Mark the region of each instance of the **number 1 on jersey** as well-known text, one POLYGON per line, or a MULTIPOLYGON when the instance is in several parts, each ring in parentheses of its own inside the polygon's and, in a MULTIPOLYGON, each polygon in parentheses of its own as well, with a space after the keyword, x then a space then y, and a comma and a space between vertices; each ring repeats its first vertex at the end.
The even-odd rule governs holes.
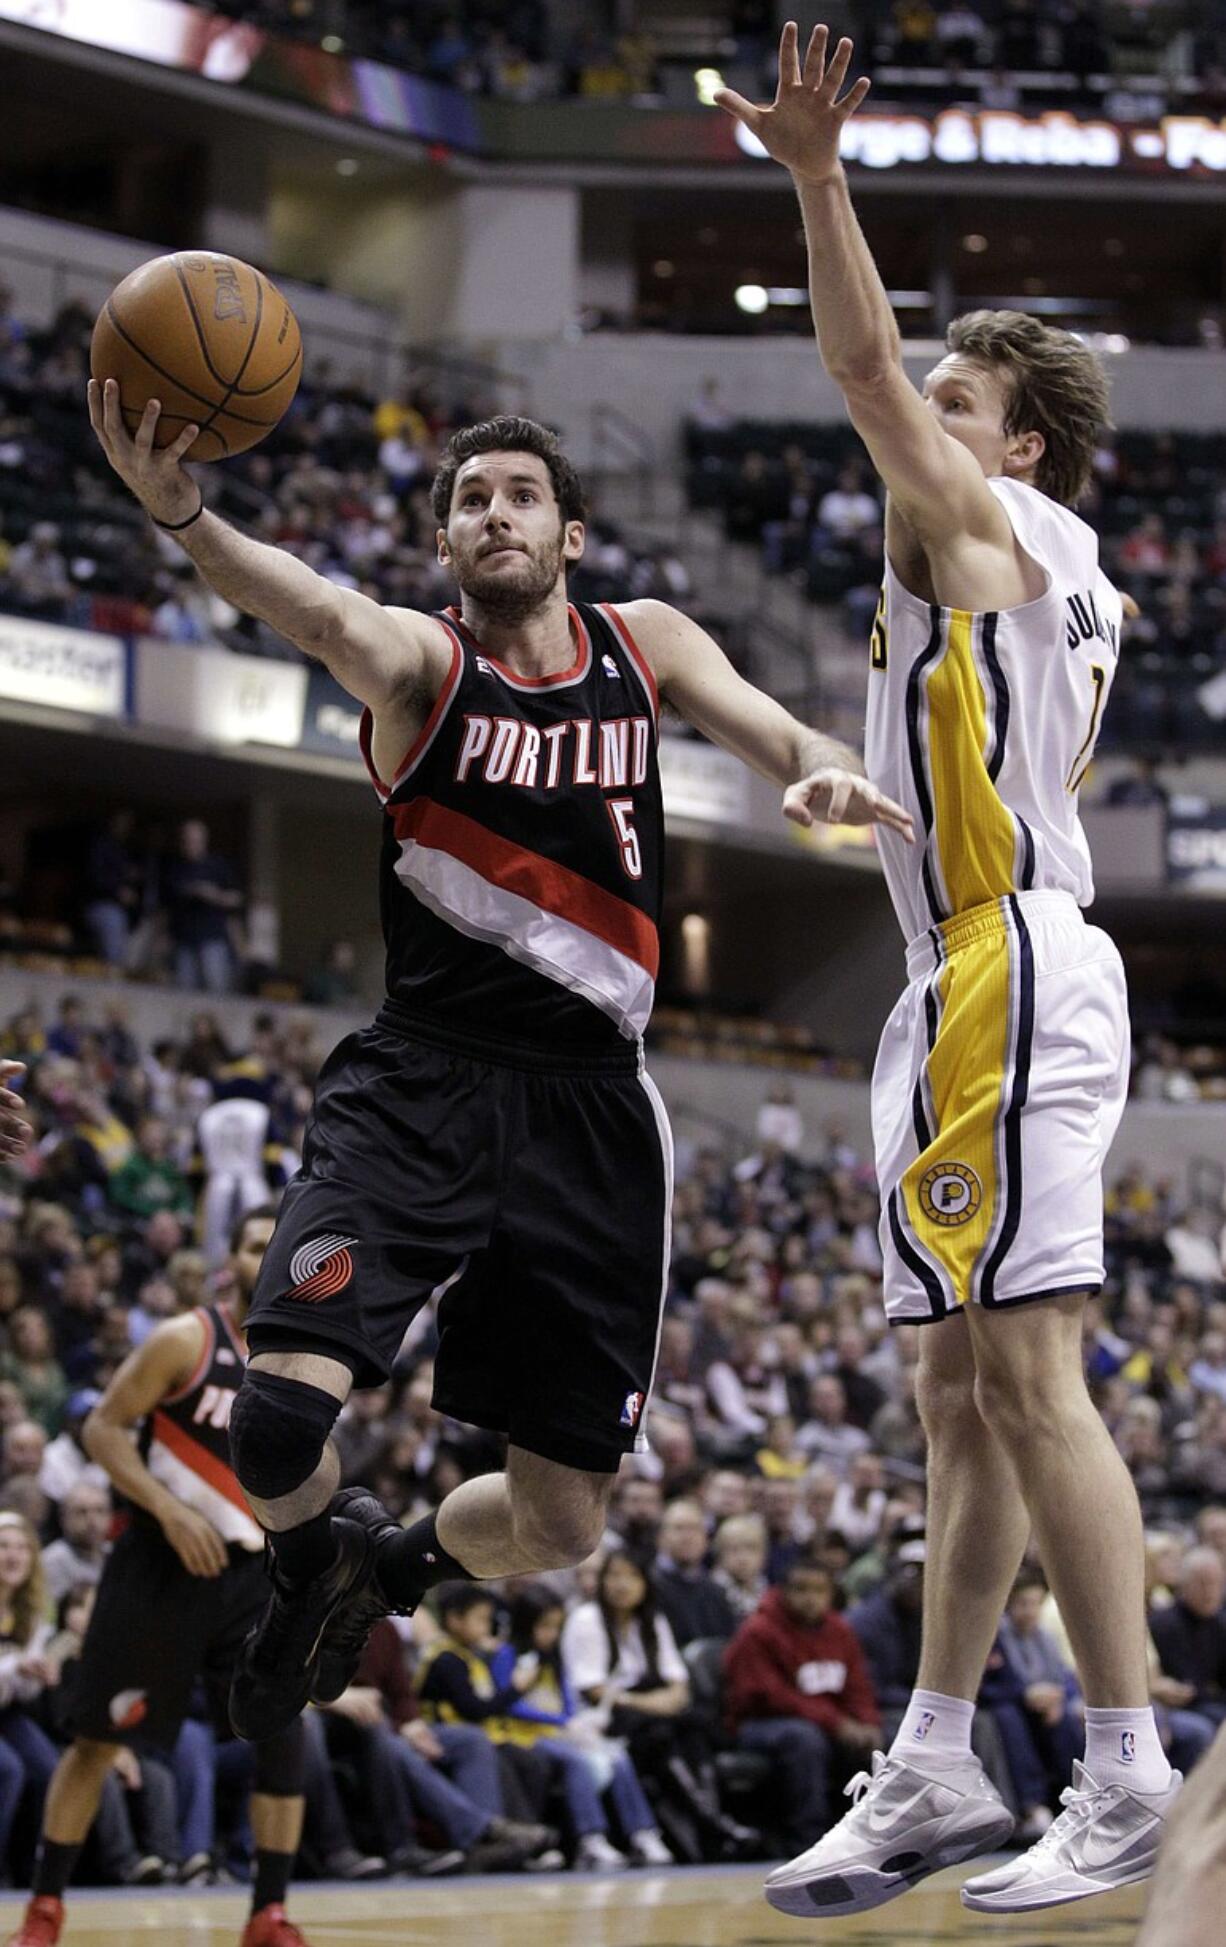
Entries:
POLYGON ((606 807, 612 822, 621 854, 623 866, 628 876, 635 880, 642 879, 642 861, 638 835, 633 825, 634 802, 632 798, 606 799, 606 807))

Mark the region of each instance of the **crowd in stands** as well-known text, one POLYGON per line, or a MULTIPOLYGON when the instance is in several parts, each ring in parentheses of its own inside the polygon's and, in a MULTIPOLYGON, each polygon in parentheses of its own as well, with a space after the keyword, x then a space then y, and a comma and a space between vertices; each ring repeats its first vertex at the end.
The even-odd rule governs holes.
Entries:
MULTIPOLYGON (((714 0, 703 10, 704 40, 690 22, 664 23, 645 0, 627 5, 598 0, 551 11, 538 0, 429 0, 212 0, 217 11, 284 34, 376 58, 470 93, 519 102, 561 98, 650 103, 671 95, 669 70, 688 83, 698 65, 724 65, 738 84, 770 95, 781 12, 770 0, 714 0)), ((1226 101, 1226 35, 1211 0, 966 0, 941 8, 926 0, 854 0, 834 9, 836 27, 854 33, 861 61, 885 92, 1013 109, 1023 104, 1093 107, 1130 121, 1161 117, 1174 93, 1183 105, 1220 113, 1226 101)))
MULTIPOLYGON (((224 643, 244 652, 294 658, 298 653, 252 618, 241 615, 207 590, 174 542, 157 534, 110 468, 92 433, 84 403, 93 315, 79 302, 67 302, 49 327, 24 326, 0 287, 0 610, 117 633, 150 634, 178 643, 224 643)), ((452 430, 496 408, 474 396, 444 400, 427 384, 406 383, 382 398, 367 394, 320 361, 308 377, 284 422, 257 450, 200 476, 215 510, 261 538, 296 553, 336 583, 361 589, 382 602, 422 609, 445 607, 454 597, 454 584, 437 563, 429 490, 441 446, 452 430)), ((617 528, 596 516, 589 522, 586 555, 571 583, 574 599, 591 601, 652 595, 682 601, 691 594, 687 571, 671 549, 631 547, 617 528)))
MULTIPOLYGON (((808 1845, 837 1814, 839 1791, 891 1737, 915 1678, 926 1548, 924 1438, 913 1398, 918 1329, 886 1329, 872 1170, 836 1130, 809 1135, 786 1088, 774 1088, 739 1148, 681 1150, 674 1208, 674 1248, 648 1451, 624 1463, 602 1547, 580 1570, 485 1587, 449 1585, 414 1620, 380 1625, 353 1686, 331 1711, 311 1713, 305 1869, 348 1878, 572 1864, 579 1871, 776 1854, 808 1845)), ((83 1422, 125 1355, 161 1320, 229 1288, 227 1240, 238 1213, 269 1204, 297 1164, 313 1080, 325 1052, 310 1019, 257 1018, 244 1046, 230 1045, 224 1013, 197 1012, 183 1036, 140 1046, 121 1010, 94 1019, 67 1000, 49 1021, 31 1006, 0 1030, 0 1054, 27 1062, 32 1149, 0 1170, 0 1872, 21 1883, 71 1693, 71 1670, 119 1511, 80 1443, 83 1422)), ((1226 1298, 1221 1174, 1206 1168, 1192 1188, 1133 1167, 1108 1194, 1106 1288, 1085 1312, 1085 1363, 1093 1395, 1138 1487, 1148 1531, 1153 1697, 1175 1762, 1193 1764, 1226 1714, 1226 1298)), ((246 1871, 248 1756, 191 1719, 174 1754, 138 1749, 111 1781, 86 1873, 128 1883, 246 1871)), ((1032 1556, 1011 1593, 978 1701, 974 1742, 1029 1840, 1049 1823, 1082 1738, 1082 1705, 1055 1603, 1032 1556)), ((389 1384, 353 1397, 336 1428, 344 1480, 370 1483, 398 1518, 416 1517, 460 1481, 499 1463, 497 1441, 436 1413, 430 1403, 435 1324, 428 1310, 408 1332, 389 1384)))
MULTIPOLYGON (((1092 485, 1077 510, 1101 534, 1103 566, 1115 585, 1135 599, 1141 614, 1125 627, 1127 647, 1117 674, 1099 748, 1142 744, 1179 750, 1218 742, 1218 728, 1200 692, 1226 669, 1226 474, 1215 434, 1128 431, 1104 436, 1096 455, 1092 485)), ((813 601, 831 608, 850 635, 866 640, 879 594, 883 543, 882 493, 858 438, 848 426, 741 421, 729 409, 715 379, 706 380, 684 431, 690 506, 719 512, 728 539, 759 548, 767 572, 791 575, 813 601)))

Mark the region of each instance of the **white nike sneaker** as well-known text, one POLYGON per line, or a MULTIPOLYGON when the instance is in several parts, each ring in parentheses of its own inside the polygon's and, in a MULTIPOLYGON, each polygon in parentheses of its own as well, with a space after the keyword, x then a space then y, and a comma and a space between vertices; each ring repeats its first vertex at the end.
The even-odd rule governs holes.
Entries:
POLYGON ((997 1869, 969 1880, 961 1890, 962 1904, 977 1911, 1007 1913, 1025 1911, 1065 1903, 1141 1881, 1153 1872, 1166 1820, 1183 1784, 1182 1774, 1173 1771, 1169 1786, 1161 1793, 1141 1794, 1115 1784, 1100 1789, 1081 1763, 1073 1763, 1073 1784, 1060 1795, 1065 1809, 1031 1850, 997 1869))
POLYGON ((925 1770, 910 1760, 874 1753, 871 1773, 859 1773, 845 1789, 853 1799, 853 1808, 809 1850, 771 1874, 765 1885, 766 1898, 774 1909, 801 1918, 836 1916, 870 1910, 892 1899, 934 1872, 998 1848, 1012 1833, 1015 1821, 974 1756, 946 1763, 930 1760, 925 1770))

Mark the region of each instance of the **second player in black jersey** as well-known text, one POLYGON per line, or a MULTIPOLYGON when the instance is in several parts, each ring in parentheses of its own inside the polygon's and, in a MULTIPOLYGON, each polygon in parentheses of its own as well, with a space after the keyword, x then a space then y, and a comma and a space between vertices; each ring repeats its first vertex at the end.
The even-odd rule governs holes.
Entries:
POLYGON ((153 449, 154 407, 133 440, 121 426, 116 395, 93 388, 90 412, 110 459, 156 519, 171 526, 209 584, 319 658, 366 708, 362 746, 384 809, 380 895, 388 959, 388 997, 375 1024, 336 1048, 321 1075, 300 1174, 288 1189, 248 1322, 251 1361, 230 1422, 235 1472, 272 1543, 273 1595, 237 1669, 230 1709, 242 1735, 263 1735, 346 1687, 373 1622, 447 1577, 492 1577, 577 1564, 597 1545, 621 1456, 644 1439, 667 1276, 672 1182, 667 1116, 641 1059, 657 968, 663 838, 656 746, 658 701, 780 785, 794 821, 910 823, 863 775, 858 759, 740 678, 705 631, 660 601, 572 608, 565 577, 584 549, 583 487, 553 434, 531 420, 501 416, 452 436, 432 488, 440 562, 454 574, 460 600, 441 616, 385 608, 195 510, 200 496, 173 453, 153 449), (508 1436, 506 1470, 463 1483, 430 1518, 402 1532, 362 1489, 337 1496, 338 1464, 329 1432, 351 1387, 384 1377, 414 1315, 434 1296, 440 1301, 435 1400, 442 1410, 508 1436))

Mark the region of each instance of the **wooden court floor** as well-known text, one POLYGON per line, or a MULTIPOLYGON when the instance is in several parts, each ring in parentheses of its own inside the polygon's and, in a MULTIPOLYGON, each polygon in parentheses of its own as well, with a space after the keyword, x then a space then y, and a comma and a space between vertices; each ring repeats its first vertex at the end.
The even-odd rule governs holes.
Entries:
MULTIPOLYGON (((961 1871, 944 1873, 875 1913, 824 1922, 797 1921, 775 1913, 761 1899, 761 1868, 637 1873, 596 1880, 566 1875, 546 1878, 493 1878, 431 1885, 412 1881, 361 1889, 304 1886, 295 1890, 290 1911, 312 1947, 596 1947, 840 1947, 962 1947, 996 1940, 1009 1947, 1132 1947, 1145 1889, 1133 1888, 1034 1916, 988 1917, 967 1912, 957 1900, 961 1871)), ((235 1947, 246 1916, 246 1901, 234 1894, 79 1894, 72 1899, 62 1947, 155 1947, 235 1947)), ((0 1898, 0 1941, 11 1931, 22 1904, 14 1897, 0 1898)))

